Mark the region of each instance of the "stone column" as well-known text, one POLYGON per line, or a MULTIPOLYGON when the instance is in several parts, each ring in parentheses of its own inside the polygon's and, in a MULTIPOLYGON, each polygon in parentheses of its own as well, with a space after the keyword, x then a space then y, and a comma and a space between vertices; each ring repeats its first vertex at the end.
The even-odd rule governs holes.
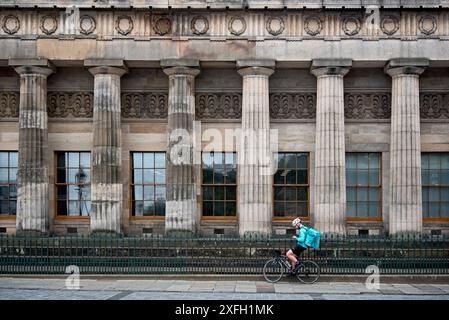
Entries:
POLYGON ((250 234, 271 235, 272 231, 273 193, 272 186, 273 175, 270 169, 272 165, 272 157, 270 146, 269 92, 269 76, 273 74, 275 66, 275 60, 239 60, 237 64, 238 72, 243 78, 242 103, 242 136, 239 153, 238 180, 238 200, 239 234, 243 236, 250 234))
POLYGON ((17 204, 16 229, 18 233, 28 232, 35 233, 49 233, 49 184, 48 139, 47 91, 47 77, 56 70, 47 59, 10 59, 9 65, 14 66, 16 71, 20 76, 20 98, 19 121, 19 140, 17 204))
POLYGON ((315 166, 315 208, 314 227, 321 232, 332 234, 346 234, 346 218, 345 214, 346 206, 345 152, 344 105, 344 77, 352 65, 352 61, 347 59, 335 60, 319 59, 312 62, 311 73, 317 77, 316 143, 315 166))
POLYGON ((198 166, 195 162, 194 124, 195 118, 195 77, 200 73, 198 60, 182 59, 167 59, 161 61, 161 66, 169 78, 168 119, 167 137, 166 190, 166 205, 165 230, 166 234, 196 233, 198 228, 200 215, 197 204, 197 174, 198 166))
POLYGON ((121 150, 121 98, 120 77, 128 71, 122 60, 86 60, 85 65, 94 76, 93 136, 92 161, 91 195, 92 207, 90 221, 91 232, 119 234, 122 232, 122 211, 121 150))
POLYGON ((392 77, 391 135, 390 146, 390 191, 389 234, 414 233, 422 233, 422 203, 421 158, 420 125, 419 86, 419 76, 429 64, 428 59, 393 59, 385 67, 385 72, 392 77))

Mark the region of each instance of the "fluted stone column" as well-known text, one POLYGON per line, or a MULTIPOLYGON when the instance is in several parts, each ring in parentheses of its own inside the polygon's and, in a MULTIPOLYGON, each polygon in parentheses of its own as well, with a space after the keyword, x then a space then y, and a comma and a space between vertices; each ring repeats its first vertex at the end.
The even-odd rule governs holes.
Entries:
POLYGON ((56 70, 46 59, 10 59, 9 64, 15 67, 16 72, 20 75, 20 98, 19 121, 19 140, 17 204, 16 227, 17 233, 29 232, 38 233, 49 233, 49 174, 48 151, 48 126, 47 103, 47 77, 56 70))
POLYGON ((315 208, 314 225, 317 230, 324 233, 345 234, 346 230, 345 216, 346 198, 345 159, 344 103, 344 77, 348 72, 352 64, 351 60, 319 60, 313 60, 311 71, 317 78, 316 135, 315 176, 315 208))
POLYGON ((243 77, 242 104, 242 136, 239 153, 238 182, 238 197, 239 235, 244 236, 250 234, 268 235, 272 233, 273 192, 272 187, 273 173, 266 170, 272 166, 272 157, 270 145, 269 92, 269 76, 273 74, 275 66, 275 60, 242 60, 237 62, 238 73, 243 77))
POLYGON ((390 146, 390 191, 389 234, 414 233, 422 233, 422 207, 421 154, 420 131, 419 84, 419 76, 429 64, 428 59, 397 59, 389 61, 384 71, 392 77, 391 135, 390 146))
POLYGON ((166 234, 196 233, 198 228, 200 215, 197 204, 197 176, 198 164, 195 164, 194 124, 195 118, 195 77, 200 73, 198 60, 182 59, 167 59, 161 61, 161 66, 169 78, 168 121, 167 137, 166 190, 166 205, 165 230, 166 234))
POLYGON ((91 232, 96 233, 105 233, 120 234, 122 230, 122 189, 121 173, 122 169, 121 162, 121 92, 120 77, 128 71, 122 60, 115 61, 87 60, 85 64, 94 76, 93 136, 92 163, 91 196, 92 206, 90 222, 91 232))

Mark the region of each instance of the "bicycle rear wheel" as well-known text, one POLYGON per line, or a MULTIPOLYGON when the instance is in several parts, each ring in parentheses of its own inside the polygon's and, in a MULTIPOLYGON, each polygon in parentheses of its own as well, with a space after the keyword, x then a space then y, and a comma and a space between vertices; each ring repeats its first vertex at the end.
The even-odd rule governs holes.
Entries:
POLYGON ((284 271, 284 267, 278 259, 274 258, 268 261, 267 261, 263 268, 263 275, 266 281, 273 283, 277 282, 282 278, 284 271))
POLYGON ((301 265, 297 272, 297 279, 306 284, 310 284, 314 283, 319 279, 320 275, 320 268, 316 262, 310 260, 306 260, 301 263, 301 265))

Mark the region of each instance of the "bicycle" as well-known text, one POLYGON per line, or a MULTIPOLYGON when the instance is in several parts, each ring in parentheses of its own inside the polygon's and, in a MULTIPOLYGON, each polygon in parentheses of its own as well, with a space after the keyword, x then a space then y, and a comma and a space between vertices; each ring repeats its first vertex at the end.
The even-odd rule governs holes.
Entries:
MULTIPOLYGON (((289 273, 291 271, 291 267, 290 260, 284 255, 279 255, 271 259, 266 262, 263 268, 263 273, 265 280, 271 283, 276 283, 281 279, 285 272, 289 273)), ((299 260, 299 266, 297 266, 295 274, 298 280, 306 284, 313 284, 319 279, 320 275, 320 268, 318 264, 311 260, 299 260)))

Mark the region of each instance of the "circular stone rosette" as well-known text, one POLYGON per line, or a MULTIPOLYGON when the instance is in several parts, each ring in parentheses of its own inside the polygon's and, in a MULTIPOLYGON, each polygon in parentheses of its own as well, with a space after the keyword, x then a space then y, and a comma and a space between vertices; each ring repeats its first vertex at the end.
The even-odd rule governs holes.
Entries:
POLYGON ((319 34, 323 28, 322 23, 320 18, 316 16, 310 16, 305 19, 304 25, 304 29, 308 35, 315 36, 319 34))
POLYGON ((20 21, 17 17, 12 15, 7 15, 9 16, 5 16, 2 21, 2 28, 4 32, 10 35, 17 33, 20 28, 20 21))
POLYGON ((427 15, 422 17, 421 18, 419 21, 419 28, 420 32, 426 35, 429 35, 434 34, 437 28, 437 22, 435 18, 435 17, 427 15))
POLYGON ((279 17, 270 17, 267 21, 266 26, 267 30, 271 35, 276 36, 282 34, 285 28, 285 25, 283 19, 279 17))
POLYGON ((129 34, 133 29, 133 20, 128 16, 119 16, 116 21, 116 29, 119 34, 124 35, 124 36, 129 34))
POLYGON ((399 29, 399 21, 398 17, 394 16, 385 16, 381 21, 380 27, 383 33, 390 36, 396 33, 399 29))
POLYGON ((58 27, 58 22, 57 18, 53 16, 48 15, 43 17, 42 16, 41 21, 40 28, 43 33, 47 35, 49 35, 54 34, 58 27))
POLYGON ((155 21, 154 30, 157 34, 162 36, 167 34, 171 32, 171 21, 169 18, 165 17, 160 17, 155 21))
POLYGON ((83 15, 85 16, 80 17, 80 30, 81 34, 87 35, 92 34, 96 27, 96 23, 93 17, 87 15, 83 15))
POLYGON ((209 27, 209 23, 206 17, 201 16, 197 16, 193 18, 191 22, 191 29, 194 34, 198 35, 202 35, 206 33, 208 31, 209 27))
POLYGON ((347 17, 343 19, 343 21, 342 28, 345 34, 349 36, 353 36, 359 33, 361 29, 361 23, 359 19, 355 17, 347 17))
POLYGON ((232 17, 229 22, 228 27, 229 32, 234 35, 238 36, 244 33, 246 29, 246 23, 243 17, 238 16, 236 17, 232 17))

